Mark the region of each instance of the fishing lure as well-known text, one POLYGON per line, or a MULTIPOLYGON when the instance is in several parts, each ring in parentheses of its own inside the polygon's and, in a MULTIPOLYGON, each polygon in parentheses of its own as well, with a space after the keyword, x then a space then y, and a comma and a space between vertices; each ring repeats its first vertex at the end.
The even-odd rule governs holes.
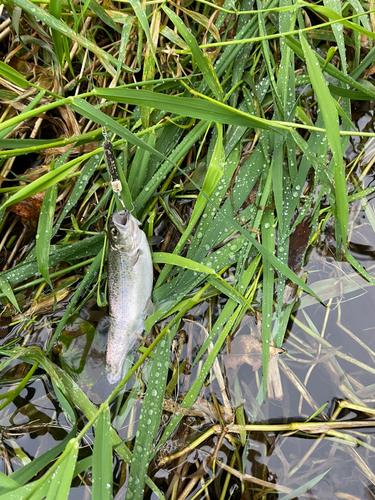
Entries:
POLYGON ((125 207, 121 198, 120 194, 122 190, 122 185, 118 175, 113 147, 112 143, 108 139, 108 135, 105 129, 102 127, 102 133, 104 140, 102 145, 104 153, 104 157, 110 178, 111 185, 113 190, 118 196, 121 203, 125 210, 125 207))

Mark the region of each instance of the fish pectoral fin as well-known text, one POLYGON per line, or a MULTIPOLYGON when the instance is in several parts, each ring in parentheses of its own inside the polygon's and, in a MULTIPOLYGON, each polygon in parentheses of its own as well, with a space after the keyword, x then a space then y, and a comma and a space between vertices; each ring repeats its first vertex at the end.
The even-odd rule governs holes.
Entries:
POLYGON ((143 253, 141 249, 137 249, 137 251, 133 254, 132 255, 130 259, 130 265, 133 266, 136 264, 139 258, 142 254, 143 253))
POLYGON ((154 236, 149 236, 147 239, 147 241, 150 246, 157 245, 161 244, 164 240, 165 239, 161 237, 156 235, 152 235, 154 236))
POLYGON ((152 301, 151 296, 149 296, 146 302, 146 305, 144 311, 145 316, 149 316, 153 314, 154 310, 154 305, 152 301))

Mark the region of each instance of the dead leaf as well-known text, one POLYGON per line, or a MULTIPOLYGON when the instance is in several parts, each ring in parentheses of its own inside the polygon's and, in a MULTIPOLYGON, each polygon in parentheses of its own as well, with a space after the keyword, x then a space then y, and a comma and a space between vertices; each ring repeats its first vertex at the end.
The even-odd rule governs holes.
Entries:
POLYGON ((35 64, 27 61, 20 57, 13 56, 8 63, 9 65, 23 75, 28 75, 33 72, 33 71, 35 64))
MULTIPOLYGON (((14 213, 20 217, 22 222, 23 226, 32 231, 36 230, 37 225, 42 204, 44 197, 44 190, 11 206, 6 210, 14 213)), ((30 181, 35 180, 45 173, 48 169, 47 167, 37 166, 26 170, 22 177, 30 181)), ((20 180, 19 185, 26 185, 26 182, 20 180)))
POLYGON ((297 272, 301 267, 302 263, 306 250, 309 241, 310 233, 310 226, 309 217, 305 217, 296 227, 290 237, 289 251, 288 262, 288 266, 293 272, 297 272))
POLYGON ((17 315, 13 319, 13 321, 17 321, 25 318, 26 317, 32 317, 38 315, 50 313, 54 311, 57 304, 57 309, 61 308, 60 302, 64 300, 71 292, 69 289, 64 289, 54 294, 50 294, 42 298, 37 301, 33 301, 29 309, 25 313, 17 315))
MULTIPOLYGON (((262 342, 254 335, 242 335, 235 337, 231 344, 231 353, 224 355, 224 362, 227 370, 233 370, 237 372, 240 367, 244 364, 248 364, 253 367, 253 371, 258 371, 262 364, 262 342)), ((283 352, 283 349, 274 348, 271 344, 270 349, 270 359, 277 354, 283 352)))

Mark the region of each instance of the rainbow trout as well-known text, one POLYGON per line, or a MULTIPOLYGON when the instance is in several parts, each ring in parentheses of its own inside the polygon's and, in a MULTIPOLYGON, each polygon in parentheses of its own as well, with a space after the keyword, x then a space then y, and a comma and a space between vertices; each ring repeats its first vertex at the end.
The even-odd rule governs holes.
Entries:
POLYGON ((124 362, 127 355, 136 349, 140 342, 139 338, 143 332, 145 319, 152 309, 152 303, 151 299, 153 280, 153 268, 151 254, 145 233, 139 227, 140 223, 127 209, 113 213, 109 220, 108 284, 109 308, 109 326, 106 362, 107 379, 112 384, 118 382, 121 377, 124 362))

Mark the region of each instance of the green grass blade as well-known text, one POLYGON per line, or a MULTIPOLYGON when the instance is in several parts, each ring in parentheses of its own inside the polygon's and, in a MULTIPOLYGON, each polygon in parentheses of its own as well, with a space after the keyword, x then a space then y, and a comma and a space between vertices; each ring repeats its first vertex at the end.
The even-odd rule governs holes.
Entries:
POLYGON ((90 9, 98 16, 98 18, 102 20, 106 25, 110 27, 116 31, 120 34, 122 34, 122 30, 121 29, 102 6, 95 0, 91 0, 89 4, 90 9))
MULTIPOLYGON (((50 255, 50 266, 53 267, 63 261, 66 261, 85 258, 90 255, 94 255, 100 251, 103 246, 104 234, 97 234, 99 235, 71 244, 58 246, 54 248, 50 255)), ((14 285, 23 281, 26 281, 28 278, 37 276, 39 273, 38 265, 35 258, 33 261, 20 264, 9 270, 2 273, 2 278, 7 280, 10 285, 14 285)))
MULTIPOLYGON (((129 0, 129 1, 140 24, 142 28, 145 33, 147 40, 147 42, 151 50, 153 56, 155 60, 156 65, 160 73, 160 69, 158 63, 153 47, 152 39, 146 15, 142 8, 141 4, 139 0, 129 0)), ((142 40, 138 40, 138 44, 142 47, 142 40)))
POLYGON ((247 301, 236 289, 231 286, 213 269, 200 263, 194 261, 190 259, 177 255, 165 253, 153 253, 153 261, 156 263, 163 263, 171 266, 175 265, 192 271, 195 273, 199 273, 211 275, 215 277, 208 279, 210 283, 229 297, 242 305, 247 303, 250 308, 250 305, 247 301))
POLYGON ((77 420, 77 416, 74 409, 72 404, 67 399, 60 389, 56 386, 56 384, 52 381, 53 388, 56 396, 59 402, 61 407, 63 410, 68 421, 69 421, 73 424, 75 424, 77 420))
MULTIPOLYGON (((272 322, 273 308, 274 282, 274 269, 267 260, 263 256, 263 285, 262 308, 262 359, 263 381, 263 398, 266 399, 267 385, 267 377, 269 358, 272 322)), ((273 253, 275 249, 275 223, 273 210, 267 210, 266 208, 262 220, 262 227, 261 231, 263 244, 267 250, 273 253)))
POLYGON ((20 312, 22 312, 21 311, 16 298, 10 285, 5 275, 4 274, 0 274, 0 288, 1 292, 5 295, 13 306, 20 312))
POLYGON ((44 190, 62 180, 65 179, 66 176, 79 162, 94 156, 95 152, 93 152, 81 157, 77 160, 73 160, 49 172, 22 188, 9 198, 0 208, 2 210, 31 196, 44 190))
POLYGON ((5 493, 0 495, 0 500, 41 500, 45 498, 47 493, 50 486, 51 479, 50 478, 45 482, 43 477, 38 480, 29 484, 23 486, 12 491, 9 491, 5 493))
POLYGON ((280 500, 292 500, 299 497, 299 496, 304 494, 305 493, 318 483, 331 469, 328 469, 327 471, 321 474, 313 479, 310 480, 303 485, 294 490, 281 498, 280 500))
POLYGON ((7 491, 14 490, 20 487, 20 483, 18 483, 15 479, 10 476, 5 475, 4 473, 0 473, 0 495, 4 493, 7 491))
MULTIPOLYGON (((118 57, 118 64, 116 70, 116 76, 115 81, 117 82, 121 72, 122 68, 122 63, 125 53, 131 30, 133 25, 132 20, 127 18, 128 22, 124 23, 121 34, 121 39, 118 57)), ((90 3, 97 5, 100 9, 104 10, 95 0, 90 3)))
POLYGON ((345 255, 348 261, 359 274, 373 285, 375 286, 375 281, 367 272, 357 261, 350 253, 348 249, 344 247, 345 255))
MULTIPOLYGON (((189 247, 187 257, 200 261, 207 253, 207 248, 210 249, 216 242, 212 242, 212 236, 211 232, 217 234, 216 227, 212 225, 215 213, 212 209, 210 205, 207 205, 195 233, 194 238, 189 247), (202 241, 210 239, 210 241, 202 241)), ((215 190, 211 197, 213 201, 220 206, 231 183, 235 172, 238 166, 240 158, 240 144, 238 144, 225 159, 225 164, 224 173, 215 190)), ((246 196, 253 186, 251 176, 248 176, 246 184, 246 196)), ((241 177, 244 170, 247 170, 247 163, 242 166, 241 171, 237 178, 241 177)), ((239 197, 237 193, 233 192, 236 204, 239 197)), ((224 201, 225 210, 227 208, 224 201)))
POLYGON ((79 182, 76 182, 68 200, 67 200, 61 213, 52 231, 52 237, 56 234, 59 229, 61 224, 67 215, 70 211, 76 204, 82 195, 86 188, 86 187, 95 171, 99 165, 102 159, 102 155, 95 155, 87 161, 81 172, 79 179, 79 182))
POLYGON ((156 263, 161 263, 168 264, 171 266, 175 265, 187 269, 205 274, 214 275, 216 274, 215 270, 198 262, 192 260, 181 256, 167 253, 154 252, 152 255, 153 261, 156 263))
POLYGON ((139 499, 143 498, 144 487, 145 479, 150 460, 151 450, 159 428, 162 409, 162 405, 166 384, 169 366, 169 356, 170 342, 172 337, 176 332, 175 326, 168 335, 159 342, 152 366, 149 382, 143 403, 138 425, 138 429, 133 452, 133 457, 130 470, 127 495, 127 499, 139 499))
MULTIPOLYGON (((373 99, 375 99, 375 91, 372 91, 368 86, 364 85, 348 75, 344 75, 341 71, 330 63, 327 65, 325 59, 318 54, 315 55, 321 67, 324 67, 324 71, 335 78, 342 82, 346 83, 350 86, 360 91, 369 96, 373 99)), ((286 36, 285 39, 286 43, 291 47, 295 54, 299 56, 302 59, 304 59, 304 52, 300 42, 294 38, 290 36, 286 36)))
MULTIPOLYGON (((57 183, 46 189, 39 217, 36 239, 36 255, 39 269, 41 274, 48 284, 52 287, 52 283, 49 274, 49 258, 51 237, 56 205, 57 193, 57 183)), ((53 171, 53 161, 51 164, 51 171, 53 171)))
MULTIPOLYGON (((40 7, 38 5, 27 0, 13 0, 14 4, 20 7, 25 11, 32 16, 34 16, 52 29, 71 39, 75 42, 91 51, 108 64, 110 64, 115 67, 117 66, 117 59, 104 50, 100 48, 97 44, 93 43, 86 38, 67 26, 65 23, 57 19, 49 13, 40 7)), ((134 72, 134 70, 124 65, 122 65, 124 71, 134 72)))
POLYGON ((335 183, 336 215, 341 231, 341 237, 345 246, 347 234, 349 207, 348 203, 346 186, 345 169, 342 153, 338 115, 336 107, 332 101, 332 97, 329 92, 327 85, 319 65, 318 61, 303 35, 301 33, 301 43, 305 56, 308 71, 314 91, 316 95, 325 125, 328 142, 330 146, 335 163, 335 183))
MULTIPOLYGON (((56 54, 58 60, 61 67, 63 63, 64 46, 63 46, 61 33, 53 28, 52 31, 53 44, 56 54)), ((50 0, 49 5, 49 13, 57 19, 60 20, 61 16, 62 8, 62 2, 59 0, 50 0)))
MULTIPOLYGON (((344 26, 348 27, 348 28, 361 34, 367 36, 372 39, 375 39, 375 34, 371 31, 367 30, 358 24, 345 19, 339 14, 330 8, 324 6, 314 5, 310 8, 314 11, 333 20, 338 21, 344 26)), ((333 24, 332 28, 336 27, 333 24)))
POLYGON ((51 481, 46 500, 65 500, 68 498, 74 471, 78 455, 79 445, 77 441, 74 441, 70 451, 60 464, 58 466, 51 481))
POLYGON ((2 77, 7 79, 16 85, 24 89, 28 87, 30 85, 28 81, 16 70, 10 66, 1 61, 0 62, 0 73, 2 77))
MULTIPOLYGON (((86 101, 80 98, 74 98, 72 108, 82 115, 108 129, 115 134, 130 142, 130 143, 145 149, 151 153, 156 155, 160 158, 165 159, 165 157, 154 148, 150 146, 144 141, 115 121, 115 120, 96 108, 86 101)), ((155 93, 149 92, 153 95, 155 93)))
POLYGON ((106 408, 100 415, 98 419, 95 431, 95 435, 92 466, 92 500, 112 500, 113 496, 112 491, 113 474, 112 469, 112 447, 110 437, 110 431, 111 425, 109 408, 106 408))
MULTIPOLYGON (((202 188, 202 190, 208 198, 210 198, 219 182, 224 172, 224 167, 225 159, 223 145, 222 128, 221 124, 217 124, 218 134, 211 160, 206 173, 202 188)), ((173 252, 173 254, 178 255, 182 250, 192 231, 197 223, 207 204, 207 199, 201 192, 199 194, 187 227, 180 239, 173 252)), ((158 283, 162 283, 169 271, 170 267, 166 265, 159 277, 158 283)))
POLYGON ((216 101, 209 101, 202 99, 195 99, 183 97, 179 97, 163 94, 156 94, 147 90, 119 89, 107 89, 95 88, 96 96, 117 102, 146 106, 186 116, 203 120, 234 125, 265 129, 265 130, 278 129, 287 130, 288 127, 241 111, 216 101))
POLYGON ((67 436, 56 446, 42 454, 42 455, 34 459, 33 461, 17 470, 9 477, 13 479, 22 485, 29 481, 37 474, 55 459, 66 447, 70 439, 74 438, 78 429, 74 426, 67 436))
MULTIPOLYGON (((89 286, 90 286, 94 279, 96 274, 100 268, 103 250, 103 247, 100 252, 97 254, 88 271, 85 275, 79 286, 70 300, 68 305, 49 343, 46 353, 48 353, 59 336, 66 323, 70 317, 72 313, 74 308, 78 301, 82 292, 89 286)), ((86 239, 83 243, 87 241, 86 239)))
POLYGON ((182 20, 170 9, 164 5, 162 7, 165 12, 173 23, 189 47, 198 66, 203 75, 203 77, 215 96, 217 100, 222 101, 223 97, 223 92, 219 81, 208 55, 204 55, 197 42, 195 37, 186 27, 182 20))

